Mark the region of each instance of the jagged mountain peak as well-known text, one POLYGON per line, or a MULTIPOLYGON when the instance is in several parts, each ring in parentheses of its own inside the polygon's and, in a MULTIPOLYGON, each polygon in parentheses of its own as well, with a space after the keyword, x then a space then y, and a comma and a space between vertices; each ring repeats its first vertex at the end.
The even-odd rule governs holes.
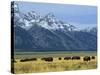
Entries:
POLYGON ((25 14, 24 15, 24 19, 28 20, 28 21, 40 19, 40 15, 39 15, 34 11, 30 11, 32 12, 29 12, 25 14))
POLYGON ((55 15, 53 13, 49 13, 44 17, 49 18, 55 18, 55 15))
POLYGON ((14 12, 15 10, 14 15, 15 24, 22 27, 23 28, 27 30, 29 29, 35 24, 47 29, 52 30, 60 30, 58 29, 65 31, 79 31, 77 27, 68 23, 66 23, 62 21, 55 17, 57 16, 53 15, 55 14, 51 12, 44 16, 44 17, 39 15, 38 13, 34 11, 34 10, 27 13, 24 13, 23 15, 22 11, 21 13, 17 3, 14 3, 14 7, 13 5, 14 9, 14 12))
POLYGON ((63 29, 68 30, 72 30, 72 26, 63 22, 64 21, 61 21, 58 19, 56 17, 53 13, 49 13, 45 16, 43 17, 38 14, 34 11, 30 11, 30 12, 24 14, 21 12, 20 11, 17 3, 14 3, 14 7, 13 5, 14 9, 14 15, 15 25, 17 25, 27 30, 29 29, 35 24, 50 30, 56 30, 63 29))
MULTIPOLYGON (((77 27, 68 23, 65 23, 57 18, 56 17, 54 14, 50 13, 49 12, 46 16, 42 17, 34 11, 33 11, 26 13, 19 12, 21 10, 17 7, 19 6, 15 4, 16 6, 13 8, 18 10, 17 11, 17 12, 13 12, 11 13, 15 15, 12 15, 12 21, 14 21, 14 25, 17 25, 15 26, 14 27, 14 49, 21 51, 25 51, 25 52, 30 50, 31 51, 74 51, 79 50, 79 51, 83 50, 87 51, 88 50, 96 50, 97 48, 97 34, 93 33, 94 32, 98 30, 94 28, 90 30, 92 31, 92 35, 91 32, 88 32, 76 31, 77 27)), ((12 8, 11 10, 13 11, 12 8)))

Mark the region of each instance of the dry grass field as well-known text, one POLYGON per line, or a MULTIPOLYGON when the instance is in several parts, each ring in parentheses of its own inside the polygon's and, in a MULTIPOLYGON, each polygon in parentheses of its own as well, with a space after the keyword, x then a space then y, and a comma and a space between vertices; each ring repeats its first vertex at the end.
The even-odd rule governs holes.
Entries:
POLYGON ((71 60, 73 59, 68 60, 64 60, 64 57, 60 57, 60 60, 59 57, 53 57, 53 61, 49 61, 51 62, 47 61, 41 60, 42 57, 38 57, 37 60, 28 61, 22 62, 19 60, 24 59, 27 57, 23 58, 17 58, 16 56, 15 61, 17 62, 14 62, 12 68, 14 68, 14 73, 16 74, 23 73, 27 73, 36 72, 34 73, 39 72, 45 72, 58 71, 62 71, 75 70, 79 70, 92 69, 96 69, 97 67, 97 58, 95 54, 93 56, 95 55, 95 59, 91 59, 90 61, 84 61, 83 58, 85 56, 78 56, 81 58, 78 60, 71 60))

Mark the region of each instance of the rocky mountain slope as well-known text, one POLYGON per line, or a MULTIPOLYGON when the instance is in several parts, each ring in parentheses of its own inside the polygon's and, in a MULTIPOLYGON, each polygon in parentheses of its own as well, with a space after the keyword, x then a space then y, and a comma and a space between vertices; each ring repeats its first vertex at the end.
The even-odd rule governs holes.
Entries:
POLYGON ((14 26, 13 24, 14 32, 14 47, 16 51, 70 51, 85 50, 96 50, 97 48, 97 28, 95 27, 88 30, 86 29, 82 30, 78 30, 78 28, 73 25, 66 23, 63 22, 56 18, 56 16, 51 13, 49 13, 45 16, 41 16, 36 13, 35 11, 31 11, 27 13, 23 14, 22 11, 21 13, 18 7, 18 4, 14 3, 13 5, 12 3, 12 16, 14 19, 14 26))

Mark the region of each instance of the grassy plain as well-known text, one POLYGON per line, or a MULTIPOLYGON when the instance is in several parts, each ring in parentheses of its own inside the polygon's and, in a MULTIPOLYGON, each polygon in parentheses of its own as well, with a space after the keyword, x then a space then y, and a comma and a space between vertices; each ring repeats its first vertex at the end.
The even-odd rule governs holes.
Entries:
POLYGON ((73 56, 96 56, 97 54, 97 52, 95 51, 64 51, 66 52, 62 51, 59 51, 55 52, 15 52, 14 55, 15 59, 27 58, 31 58, 32 57, 33 58, 34 57, 38 58, 43 57, 60 57, 73 56))
POLYGON ((97 55, 96 52, 97 51, 85 51, 87 52, 83 51, 79 51, 75 52, 74 51, 72 52, 16 52, 15 55, 15 61, 16 61, 18 62, 14 63, 14 73, 23 73, 38 72, 48 72, 57 71, 61 71, 76 70, 80 70, 89 69, 93 69, 97 68, 97 61, 97 57, 96 58, 96 59, 93 59, 90 61, 89 62, 83 61, 83 57, 85 56, 97 56, 97 55), (65 57, 68 56, 79 56, 82 58, 79 60, 64 60, 64 56, 65 57), (21 59, 25 59, 27 58, 37 58, 37 61, 30 61, 24 62, 20 62, 21 59), (42 58, 44 57, 53 57, 53 61, 51 62, 49 62, 41 60, 41 58, 42 58), (60 60, 57 58, 61 57, 62 59, 60 60))

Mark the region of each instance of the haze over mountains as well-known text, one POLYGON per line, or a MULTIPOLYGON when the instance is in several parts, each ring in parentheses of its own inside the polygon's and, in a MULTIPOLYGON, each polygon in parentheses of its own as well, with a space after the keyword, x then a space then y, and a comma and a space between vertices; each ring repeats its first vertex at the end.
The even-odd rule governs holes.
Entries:
POLYGON ((15 51, 73 51, 82 50, 86 51, 91 50, 97 50, 97 28, 95 27, 82 30, 79 29, 73 25, 65 23, 57 18, 56 17, 53 13, 48 13, 47 15, 43 16, 40 15, 35 12, 36 11, 31 11, 27 13, 23 14, 18 7, 18 4, 13 4, 12 2, 12 18, 14 18, 14 26, 13 24, 14 30, 14 47, 15 51))

